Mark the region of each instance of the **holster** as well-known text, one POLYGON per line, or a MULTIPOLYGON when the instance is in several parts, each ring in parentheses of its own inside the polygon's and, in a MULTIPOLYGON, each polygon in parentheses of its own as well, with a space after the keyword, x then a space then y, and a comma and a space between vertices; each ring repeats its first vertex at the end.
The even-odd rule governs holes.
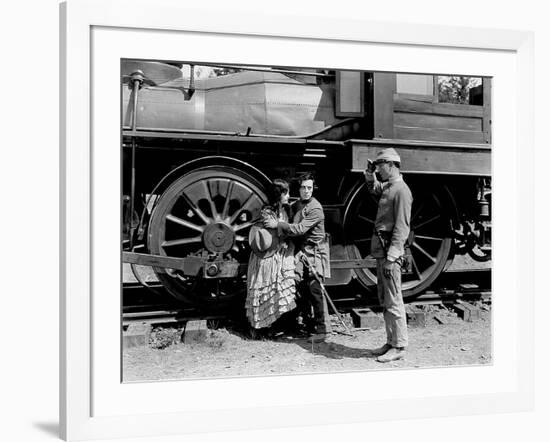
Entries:
POLYGON ((412 253, 410 248, 409 245, 405 244, 404 247, 404 255, 399 258, 400 262, 401 272, 404 274, 409 274, 413 272, 412 265, 412 253))
MULTIPOLYGON (((401 273, 406 274, 412 273, 412 253, 409 245, 404 243, 404 254, 395 261, 400 265, 401 273)), ((391 241, 392 233, 387 231, 377 230, 376 234, 379 239, 387 257, 389 246, 391 241)))

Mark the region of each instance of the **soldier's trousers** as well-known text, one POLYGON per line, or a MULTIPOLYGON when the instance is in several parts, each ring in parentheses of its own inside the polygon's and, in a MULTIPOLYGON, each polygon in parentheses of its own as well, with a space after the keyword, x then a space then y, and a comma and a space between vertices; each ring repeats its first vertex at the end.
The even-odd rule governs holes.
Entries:
POLYGON ((330 317, 328 311, 328 307, 326 299, 322 291, 321 284, 306 270, 303 275, 303 279, 300 285, 301 293, 303 300, 300 304, 304 306, 306 310, 313 310, 313 317, 311 321, 312 324, 316 333, 331 333, 331 328, 330 317))
POLYGON ((383 271, 384 258, 377 260, 377 277, 378 281, 377 288, 378 297, 380 304, 383 308, 383 312, 386 329, 387 339, 387 343, 394 347, 406 347, 408 344, 408 338, 406 316, 401 287, 401 269, 399 265, 394 265, 392 272, 391 277, 384 276, 383 271))

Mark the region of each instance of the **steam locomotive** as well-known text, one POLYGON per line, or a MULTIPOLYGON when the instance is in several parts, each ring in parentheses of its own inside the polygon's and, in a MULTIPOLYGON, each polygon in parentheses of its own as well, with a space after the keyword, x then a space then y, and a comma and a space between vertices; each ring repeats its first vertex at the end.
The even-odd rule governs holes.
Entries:
POLYGON ((377 205, 365 187, 362 171, 379 150, 392 145, 402 157, 402 172, 414 195, 409 243, 413 259, 411 271, 403 275, 404 297, 412 297, 427 289, 449 265, 456 254, 467 254, 479 261, 491 260, 491 78, 478 78, 461 100, 442 99, 442 85, 448 76, 286 67, 212 65, 202 63, 123 60, 121 65, 122 129, 122 235, 123 261, 130 264, 151 266, 162 285, 177 299, 191 305, 222 307, 235 302, 245 291, 246 264, 249 256, 248 231, 267 201, 266 190, 274 177, 291 181, 291 195, 299 195, 292 178, 308 171, 316 175, 315 196, 323 203, 331 250, 331 278, 325 282, 328 287, 354 284, 365 292, 376 285, 375 261, 368 255, 377 205))

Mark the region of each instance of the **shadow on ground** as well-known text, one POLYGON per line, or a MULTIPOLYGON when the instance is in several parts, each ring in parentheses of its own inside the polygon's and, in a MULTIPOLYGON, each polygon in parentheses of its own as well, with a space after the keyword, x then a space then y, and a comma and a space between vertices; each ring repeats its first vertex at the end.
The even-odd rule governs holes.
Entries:
POLYGON ((371 353, 372 349, 364 348, 359 348, 346 345, 328 340, 328 341, 316 343, 311 343, 306 340, 308 339, 283 339, 285 338, 276 341, 296 345, 313 354, 324 356, 331 359, 340 359, 351 358, 362 359, 366 358, 371 359, 376 359, 371 353))

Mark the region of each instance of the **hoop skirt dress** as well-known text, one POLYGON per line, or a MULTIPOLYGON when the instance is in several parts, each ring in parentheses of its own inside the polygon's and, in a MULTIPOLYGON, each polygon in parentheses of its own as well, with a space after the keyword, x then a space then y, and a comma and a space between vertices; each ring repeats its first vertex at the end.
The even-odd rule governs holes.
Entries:
MULTIPOLYGON (((249 259, 247 277, 247 296, 245 305, 246 315, 252 327, 258 329, 271 326, 281 315, 296 308, 296 290, 294 244, 279 237, 276 251, 271 256, 261 257, 252 251, 249 259)), ((278 220, 288 222, 288 217, 283 210, 278 220)), ((274 213, 268 209, 263 209, 261 215, 265 216, 274 213)))

